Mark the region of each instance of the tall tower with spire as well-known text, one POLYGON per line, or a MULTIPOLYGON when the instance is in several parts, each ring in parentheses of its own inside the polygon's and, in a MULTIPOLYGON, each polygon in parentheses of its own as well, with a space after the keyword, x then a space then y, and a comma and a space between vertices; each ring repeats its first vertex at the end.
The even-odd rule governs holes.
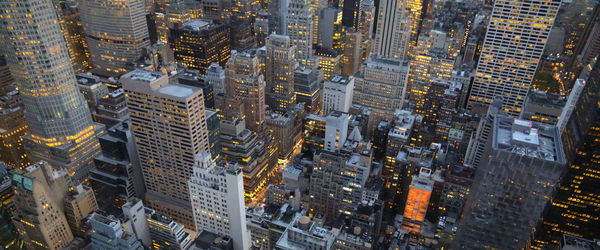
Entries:
POLYGON ((22 97, 25 109, 25 117, 31 133, 24 137, 26 148, 32 161, 45 160, 55 167, 66 169, 71 177, 76 181, 84 180, 92 165, 93 158, 100 152, 97 136, 100 128, 92 122, 90 112, 82 95, 77 88, 75 75, 70 61, 69 56, 51 0, 0 0, 0 8, 4 13, 0 15, 1 29, 0 35, 4 44, 8 64, 22 97))

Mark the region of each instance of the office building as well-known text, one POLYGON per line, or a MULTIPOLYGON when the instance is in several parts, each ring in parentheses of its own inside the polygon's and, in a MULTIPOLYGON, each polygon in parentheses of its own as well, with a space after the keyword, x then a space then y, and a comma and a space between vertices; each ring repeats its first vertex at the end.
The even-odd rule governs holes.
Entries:
POLYGON ((201 88, 203 92, 204 100, 204 104, 205 108, 215 109, 214 92, 213 87, 204 77, 199 75, 195 72, 191 71, 188 71, 171 78, 176 78, 176 81, 181 84, 201 88))
POLYGON ((403 107, 405 99, 405 93, 407 89, 409 66, 408 61, 379 56, 372 56, 364 62, 360 72, 355 77, 355 84, 353 100, 353 104, 362 106, 371 109, 367 131, 367 135, 370 136, 372 132, 381 120, 391 120, 395 111, 403 107))
POLYGON ((71 1, 61 1, 55 6, 61 27, 63 36, 65 37, 67 47, 71 60, 72 66, 76 72, 83 72, 92 68, 92 63, 89 48, 86 39, 86 35, 81 20, 79 11, 75 2, 71 1))
POLYGON ((336 75, 341 74, 342 64, 343 60, 342 59, 343 56, 339 53, 335 51, 337 50, 322 47, 318 47, 315 53, 317 57, 319 66, 323 72, 323 78, 326 80, 330 79, 336 75))
POLYGON ((266 111, 265 104, 265 81, 260 72, 259 63, 259 59, 254 55, 244 52, 238 53, 233 53, 227 64, 225 71, 225 79, 226 87, 224 95, 217 96, 217 108, 223 120, 231 121, 237 119, 244 119, 249 129, 257 133, 263 132, 266 111))
POLYGON ((19 238, 19 234, 17 230, 12 221, 12 213, 15 208, 13 201, 16 194, 12 184, 12 175, 8 171, 8 167, 0 162, 0 232, 0 245, 6 249, 10 249, 20 245, 23 241, 19 238))
POLYGON ((252 244, 257 247, 263 249, 274 249, 276 244, 287 228, 291 227, 293 222, 303 215, 301 212, 292 208, 292 207, 286 204, 280 205, 282 206, 274 205, 263 207, 258 206, 252 209, 248 209, 246 214, 247 220, 247 226, 251 236, 252 244))
POLYGON ((444 55, 434 53, 423 55, 415 55, 410 63, 409 89, 407 92, 410 102, 415 105, 416 112, 422 113, 423 107, 426 100, 425 96, 427 95, 434 79, 450 80, 454 64, 454 60, 449 59, 444 55))
POLYGON ((86 217, 95 211, 99 209, 94 192, 89 186, 79 185, 72 188, 67 194, 64 201, 64 211, 67 221, 74 236, 82 237, 86 235, 85 234, 81 227, 81 223, 85 220, 86 217))
POLYGON ((198 19, 191 19, 182 24, 178 23, 170 30, 169 42, 169 46, 173 51, 175 61, 184 65, 191 69, 198 70, 200 74, 204 74, 213 61, 221 65, 225 65, 230 56, 231 51, 230 46, 230 32, 224 24, 212 23, 198 19))
POLYGON ((125 93, 123 89, 119 88, 108 93, 108 95, 101 99, 97 101, 97 104, 95 108, 95 111, 92 115, 94 121, 103 124, 108 128, 112 127, 118 124, 127 122, 130 118, 129 111, 126 105, 125 93))
POLYGON ((136 60, 140 58, 142 54, 142 50, 150 45, 148 29, 146 20, 143 0, 119 0, 113 1, 91 0, 86 0, 78 3, 78 7, 92 61, 95 67, 105 71, 120 75, 133 68, 136 60))
POLYGON ((359 26, 360 16, 360 8, 361 0, 343 0, 342 6, 342 14, 343 12, 342 23, 344 27, 355 29, 353 30, 358 30, 359 26))
POLYGON ((556 125, 567 102, 567 98, 562 95, 544 91, 540 91, 535 89, 531 89, 528 94, 523 106, 523 110, 519 117, 522 119, 545 123, 551 125, 556 125))
POLYGON ((0 56, 0 96, 3 96, 12 91, 15 89, 14 82, 9 67, 4 56, 0 56))
POLYGON ((600 178, 596 173, 599 169, 599 165, 595 162, 599 153, 600 110, 597 105, 600 99, 597 93, 600 89, 600 63, 596 62, 593 66, 590 76, 586 81, 580 97, 562 133, 562 139, 568 163, 567 171, 552 198, 552 202, 547 204, 546 212, 540 222, 531 244, 533 249, 540 249, 556 247, 559 243, 563 234, 577 235, 584 238, 593 239, 600 233, 597 225, 600 219, 597 215, 597 206, 594 197, 600 192, 599 188, 600 178))
POLYGON ((57 250, 66 247, 73 240, 73 236, 67 220, 64 213, 64 199, 67 195, 69 179, 68 172, 63 169, 58 170, 54 170, 52 166, 45 162, 41 161, 23 170, 19 170, 13 174, 13 184, 16 188, 16 196, 14 200, 15 209, 13 212, 13 222, 25 244, 26 248, 36 249, 40 248, 57 250))
POLYGON ((434 183, 433 179, 430 178, 432 169, 422 168, 417 175, 413 177, 410 185, 404 210, 402 228, 417 233, 421 232, 431 197, 433 189, 434 183))
POLYGON ((275 173, 277 160, 277 144, 268 144, 254 132, 252 132, 246 128, 244 120, 238 119, 232 121, 222 120, 220 126, 220 137, 222 148, 222 156, 225 161, 232 163, 237 163, 243 171, 245 196, 249 200, 254 199, 268 184, 275 173))
POLYGON ((354 87, 354 76, 347 76, 335 75, 331 80, 327 80, 324 82, 323 93, 323 113, 328 114, 332 111, 338 111, 348 113, 352 104, 353 91, 354 87))
POLYGON ((308 68, 298 67, 294 72, 294 90, 296 94, 296 103, 303 103, 305 109, 307 113, 320 114, 322 109, 322 91, 323 75, 323 71, 316 67, 308 68))
POLYGON ((411 20, 407 15, 407 10, 405 10, 405 3, 398 0, 382 0, 379 4, 376 29, 374 53, 380 55, 393 58, 406 59, 411 50, 412 27, 411 20))
POLYGON ((208 153, 200 153, 196 155, 196 162, 193 169, 193 174, 188 182, 192 204, 196 230, 197 232, 206 231, 222 236, 230 237, 233 241, 234 249, 249 249, 251 245, 250 240, 250 234, 246 225, 246 218, 244 196, 243 180, 241 167, 234 163, 220 167, 215 164, 208 153))
POLYGON ((342 21, 342 11, 338 8, 329 7, 321 10, 318 17, 318 32, 316 32, 317 40, 317 44, 322 47, 332 49, 334 48, 334 42, 339 43, 339 39, 343 30, 342 21))
POLYGON ((319 225, 308 216, 297 216, 291 224, 293 224, 285 230, 275 245, 275 249, 287 250, 302 249, 331 249, 335 240, 335 233, 319 225))
POLYGON ((100 81, 99 77, 97 76, 80 73, 76 75, 77 81, 77 85, 80 91, 83 95, 86 101, 91 112, 94 113, 99 100, 108 97, 109 90, 106 84, 100 81))
POLYGON ((467 165, 477 169, 482 162, 483 158, 485 157, 484 152, 488 140, 492 135, 492 127, 496 116, 504 114, 502 107, 503 98, 499 96, 489 105, 487 113, 482 116, 477 127, 476 131, 471 136, 468 147, 466 152, 465 157, 464 163, 467 165))
POLYGON ((173 83, 169 83, 169 79, 164 73, 136 70, 123 76, 120 80, 127 95, 127 105, 130 111, 132 131, 134 135, 147 192, 145 198, 148 206, 184 225, 188 228, 194 228, 193 219, 187 187, 187 180, 191 174, 191 169, 194 164, 194 155, 200 152, 210 152, 203 97, 201 89, 195 87, 173 83))
POLYGON ((346 40, 344 44, 343 58, 342 69, 342 74, 348 76, 352 76, 359 71, 360 67, 362 63, 362 36, 360 32, 347 32, 346 35, 346 40))
POLYGON ((125 122, 114 125, 108 129, 99 138, 100 145, 102 150, 101 154, 95 157, 94 162, 96 168, 90 171, 89 181, 91 186, 96 194, 98 203, 100 209, 110 214, 119 214, 122 206, 127 200, 133 197, 143 197, 145 192, 144 181, 140 164, 138 153, 133 135, 129 123, 125 122))
POLYGON ((486 158, 479 167, 460 222, 457 240, 458 247, 473 248, 481 247, 504 248, 522 248, 526 247, 531 236, 545 207, 556 187, 561 176, 564 172, 565 156, 560 136, 556 127, 543 125, 529 121, 516 119, 506 115, 497 115, 494 120, 491 132, 493 136, 489 138, 484 150, 486 158))
POLYGON ((91 249, 96 250, 142 250, 144 248, 138 239, 132 233, 125 231, 122 227, 120 220, 111 215, 105 216, 94 212, 89 219, 91 229, 88 233, 91 239, 91 249))
POLYGON ((377 18, 376 13, 376 8, 375 1, 371 0, 362 0, 360 4, 359 27, 356 31, 361 33, 361 40, 364 42, 368 41, 372 41, 373 37, 373 32, 375 20, 377 18))
POLYGON ((127 201, 122 207, 122 212, 123 224, 126 231, 132 234, 141 242, 144 247, 150 247, 152 242, 150 231, 146 215, 146 211, 153 212, 155 211, 147 208, 146 209, 141 199, 136 198, 132 198, 127 201))
POLYGON ((540 60, 553 23, 561 3, 559 0, 547 1, 537 0, 523 6, 520 1, 495 2, 489 26, 484 41, 480 58, 469 98, 468 108, 472 109, 479 105, 487 105, 491 103, 494 97, 500 95, 504 97, 503 109, 511 116, 515 116, 519 114, 540 60), (521 20, 513 20, 514 13, 524 13, 521 20))
POLYGON ((24 38, 12 40, 5 48, 7 56, 7 61, 23 101, 25 112, 25 117, 31 134, 24 136, 24 144, 29 156, 32 161, 44 160, 56 168, 67 169, 71 177, 77 182, 85 179, 92 166, 92 158, 100 152, 97 137, 100 128, 92 123, 91 116, 84 99, 77 88, 75 76, 51 0, 14 1, 6 0, 0 2, 0 8, 11 14, 0 16, 0 20, 4 23, 2 34, 6 39, 17 37, 24 38), (38 7, 29 10, 22 8, 22 4, 38 7), (39 48, 57 48, 50 51, 39 48), (53 86, 46 85, 49 81, 53 86))
POLYGON ((269 25, 269 31, 276 34, 281 35, 285 35, 287 31, 287 25, 286 21, 288 10, 289 0, 277 0, 273 1, 269 1, 268 8, 269 15, 268 19, 269 25))
POLYGON ((211 156, 215 159, 220 158, 222 150, 220 140, 220 120, 217 111, 212 109, 205 109, 206 115, 206 120, 208 132, 208 138, 210 146, 210 150, 211 156))
POLYGON ((12 168, 18 168, 22 169, 27 167, 30 165, 28 156, 24 148, 23 136, 29 133, 29 129, 24 116, 24 107, 19 95, 18 91, 12 91, 0 97, 0 161, 12 168))
POLYGON ((192 239, 190 233, 186 232, 184 226, 166 217, 148 209, 146 214, 146 218, 152 240, 152 247, 155 249, 173 249, 186 250, 192 242, 192 239))
MULTIPOLYGON (((266 38, 265 80, 267 87, 267 103, 271 109, 282 113, 289 109, 296 101, 296 96, 294 90, 294 71, 296 67, 296 60, 299 53, 309 53, 303 52, 294 53, 295 49, 300 45, 293 42, 294 39, 303 39, 297 37, 277 35, 273 34, 266 38)), ((310 51, 312 51, 312 43, 310 43, 310 51)), ((290 23, 289 25, 294 25, 290 23)))
POLYGON ((191 15, 191 11, 189 7, 182 3, 175 1, 166 7, 163 13, 157 12, 155 13, 156 23, 156 29, 158 40, 165 44, 168 44, 169 29, 173 28, 176 23, 184 23, 189 20, 192 19, 191 15))
POLYGON ((286 22, 287 28, 285 35, 289 36, 290 44, 294 46, 295 52, 295 60, 302 66, 311 66, 312 50, 312 46, 314 38, 314 29, 313 8, 309 7, 309 3, 308 0, 290 0, 287 10, 286 22))
POLYGON ((309 212, 313 215, 320 214, 329 220, 333 220, 342 214, 352 214, 353 209, 362 202, 362 190, 365 186, 368 177, 371 170, 372 151, 369 140, 363 140, 356 126, 348 135, 348 114, 342 113, 338 111, 334 111, 329 114, 326 121, 325 142, 325 150, 316 152, 312 162, 314 162, 313 173, 310 178, 310 184, 309 188, 310 198, 310 208, 309 212))
POLYGON ((296 104, 295 106, 283 114, 273 112, 267 115, 266 120, 266 125, 270 130, 274 138, 277 142, 277 146, 279 154, 279 159, 287 159, 299 148, 300 144, 299 144, 301 137, 302 123, 305 113, 304 106, 301 104, 296 104))
POLYGON ((225 92, 225 72, 221 66, 217 63, 216 62, 212 62, 207 69, 205 73, 205 79, 213 88, 213 95, 217 95, 225 92))

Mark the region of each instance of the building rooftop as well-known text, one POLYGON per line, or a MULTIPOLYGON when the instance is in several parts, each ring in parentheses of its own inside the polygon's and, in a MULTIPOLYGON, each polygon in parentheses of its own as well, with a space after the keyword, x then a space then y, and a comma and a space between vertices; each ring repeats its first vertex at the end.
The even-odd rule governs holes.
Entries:
POLYGON ((560 163, 565 163, 562 145, 558 131, 556 127, 535 122, 517 119, 503 115, 496 118, 494 124, 494 134, 493 147, 502 150, 508 151, 522 155, 560 163))
POLYGON ((123 78, 127 78, 132 80, 144 82, 152 82, 164 76, 164 74, 159 72, 155 72, 146 70, 139 69, 134 71, 133 71, 123 76, 123 78))
POLYGON ((198 19, 192 19, 187 21, 182 25, 186 28, 196 31, 198 31, 207 27, 212 23, 209 22, 204 20, 198 19))
POLYGON ((171 83, 162 87, 157 90, 160 93, 178 97, 186 97, 192 95, 194 92, 194 90, 185 85, 171 83))

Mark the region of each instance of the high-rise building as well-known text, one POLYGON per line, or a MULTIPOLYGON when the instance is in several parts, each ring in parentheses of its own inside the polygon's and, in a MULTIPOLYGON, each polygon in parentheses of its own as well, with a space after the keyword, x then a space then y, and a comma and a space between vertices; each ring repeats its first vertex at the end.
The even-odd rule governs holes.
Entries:
POLYGON ((245 193, 245 197, 249 200, 256 198, 259 193, 268 185, 276 170, 277 156, 277 146, 267 143, 255 133, 246 128, 244 119, 236 119, 231 121, 227 120, 222 120, 220 126, 220 140, 222 147, 222 156, 225 161, 232 163, 237 163, 243 171, 244 180, 243 182, 245 193))
POLYGON ((89 48, 86 39, 86 35, 80 19, 80 14, 75 2, 71 1, 54 1, 57 12, 63 35, 67 43, 67 46, 73 67, 76 72, 81 72, 86 71, 92 68, 92 65, 89 48))
POLYGON ((225 91, 225 72, 221 66, 217 63, 216 62, 212 62, 207 69, 205 73, 205 79, 213 88, 213 95, 215 96, 218 94, 224 93, 225 91))
POLYGON ((75 76, 51 0, 28 0, 24 1, 2 0, 0 6, 7 14, 0 16, 2 24, 2 36, 6 44, 5 48, 8 63, 22 98, 25 110, 25 117, 31 133, 24 137, 25 147, 32 161, 45 160, 54 167, 67 169, 71 177, 77 182, 85 179, 89 170, 92 166, 93 157, 99 153, 99 146, 97 138, 99 127, 93 124, 90 114, 84 99, 77 88, 75 76), (29 9, 21 6, 28 5, 29 9))
POLYGON ((353 100, 353 104, 359 105, 371 109, 371 113, 369 117, 369 122, 367 132, 369 136, 381 120, 391 120, 395 111, 402 108, 405 100, 405 93, 407 89, 409 67, 409 62, 407 61, 380 56, 372 56, 364 62, 360 72, 355 77, 355 84, 353 100))
POLYGON ((217 107, 224 120, 231 121, 237 119, 245 119, 249 129, 257 133, 261 132, 264 125, 266 108, 265 107, 265 81, 259 67, 259 59, 254 55, 244 52, 232 53, 225 70, 225 90, 224 95, 217 96, 217 107))
POLYGON ((301 104, 296 104, 295 106, 283 114, 273 112, 267 115, 266 124, 278 144, 279 159, 290 159, 290 157, 299 146, 302 125, 302 121, 304 117, 304 106, 301 104))
POLYGON ((562 134, 562 139, 568 163, 568 169, 552 198, 552 202, 547 204, 547 211, 540 222, 532 243, 532 249, 542 249, 554 247, 558 245, 563 234, 569 234, 591 239, 596 238, 600 231, 597 226, 600 220, 597 213, 598 206, 595 197, 600 191, 600 178, 596 173, 600 168, 596 162, 600 147, 599 143, 600 133, 600 108, 598 107, 600 86, 600 63, 596 62, 579 98, 562 134))
POLYGON ((355 82, 354 77, 350 76, 346 77, 338 75, 329 80, 324 81, 323 94, 323 113, 328 114, 332 111, 338 111, 348 113, 352 104, 353 91, 355 82))
POLYGON ((11 219, 13 211, 15 208, 13 201, 16 194, 12 184, 12 174, 8 172, 8 167, 0 162, 0 232, 0 246, 6 249, 11 249, 20 246, 21 242, 22 242, 19 238, 19 234, 11 219))
MULTIPOLYGON (((294 90, 294 71, 296 67, 296 60, 299 54, 308 52, 303 52, 293 53, 297 46, 301 46, 294 43, 292 39, 301 39, 303 38, 285 36, 272 34, 266 38, 265 80, 267 87, 267 103, 271 109, 280 112, 284 112, 290 108, 296 101, 296 96, 294 90)), ((312 51, 312 42, 309 49, 312 51)))
POLYGON ((144 248, 138 239, 132 233, 127 231, 123 228, 120 220, 111 215, 105 216, 94 212, 90 217, 89 220, 91 230, 88 233, 91 239, 91 248, 94 250, 142 250, 144 248))
POLYGON ((156 17, 156 25, 158 40, 164 43, 168 43, 169 29, 173 28, 176 23, 184 23, 189 20, 192 19, 191 14, 191 10, 181 2, 175 2, 164 8, 166 12, 162 13, 159 12, 155 13, 156 17))
POLYGON ((361 41, 371 41, 373 37, 374 22, 377 17, 375 15, 376 10, 375 1, 371 0, 361 0, 360 7, 359 23, 359 27, 356 31, 361 32, 361 41))
POLYGON ((343 26, 341 25, 342 17, 342 11, 338 8, 328 7, 330 8, 325 8, 320 11, 319 16, 318 32, 316 32, 317 40, 317 44, 322 47, 333 49, 334 45, 334 40, 337 40, 343 30, 343 26))
POLYGON ((182 24, 177 23, 174 28, 170 29, 169 42, 169 46, 173 51, 175 61, 184 65, 189 68, 199 70, 199 74, 204 74, 211 63, 216 62, 221 65, 225 65, 231 54, 230 43, 230 34, 228 28, 223 24, 212 23, 198 19, 192 19, 182 24))
POLYGON ((297 103, 303 103, 306 111, 310 113, 317 114, 321 114, 322 102, 322 93, 323 71, 315 67, 310 68, 298 67, 294 72, 294 90, 296 94, 296 99, 297 103))
POLYGON ((361 33, 357 32, 347 32, 346 35, 346 40, 344 44, 343 58, 342 69, 342 74, 348 76, 352 76, 359 71, 360 67, 362 63, 362 42, 361 33))
POLYGON ((419 233, 422 231, 422 225, 425 220, 426 215, 433 189, 434 183, 433 179, 430 178, 431 173, 431 169, 422 168, 418 174, 413 177, 409 189, 403 215, 403 221, 402 226, 403 228, 412 232, 419 233))
POLYGON ((193 173, 188 183, 193 209, 195 224, 197 233, 204 230, 223 236, 230 237, 233 241, 234 249, 248 249, 251 247, 250 236, 246 223, 246 217, 244 197, 243 176, 241 167, 234 163, 224 166, 217 166, 212 160, 210 154, 206 153, 201 153, 196 155, 196 162, 193 169, 193 173))
POLYGON ((506 115, 497 115, 494 120, 485 148, 486 159, 479 167, 460 221, 457 237, 458 247, 471 248, 485 247, 505 249, 510 248, 522 248, 526 247, 544 209, 564 172, 565 157, 560 136, 556 127, 513 118, 506 115))
POLYGON ((23 104, 19 96, 18 91, 13 91, 3 96, 0 96, 0 161, 12 168, 25 168, 29 166, 29 158, 24 148, 23 136, 27 134, 29 131, 24 115, 23 104))
POLYGON ((408 11, 404 9, 406 3, 404 3, 398 0, 384 0, 379 3, 380 8, 378 12, 375 42, 374 53, 379 55, 396 58, 406 59, 411 49, 411 45, 412 27, 410 18, 406 16, 408 11))
POLYGON ((360 16, 360 8, 361 0, 343 0, 342 9, 343 16, 342 19, 342 23, 344 27, 355 29, 353 30, 358 30, 359 26, 360 16))
POLYGON ((148 206, 186 226, 186 228, 194 228, 193 217, 187 187, 187 180, 192 173, 191 169, 194 164, 194 155, 200 152, 210 152, 207 130, 203 96, 200 88, 173 83, 169 83, 167 75, 161 73, 142 70, 136 70, 121 77, 120 81, 127 95, 127 105, 130 111, 132 131, 134 135, 147 192, 145 197, 148 206))
POLYGON ((561 2, 557 0, 548 1, 544 0, 535 0, 525 5, 519 1, 495 2, 488 29, 486 35, 476 73, 469 98, 468 108, 472 109, 477 105, 487 105, 491 103, 494 97, 500 95, 504 97, 503 109, 511 116, 515 116, 519 114, 540 60, 561 2), (518 17, 513 13, 524 13, 518 17))
POLYGON ((407 93, 409 94, 410 103, 415 105, 415 109, 418 113, 422 113, 423 106, 426 100, 425 96, 428 94, 431 83, 434 79, 438 79, 447 80, 451 77, 454 64, 453 60, 449 59, 444 55, 443 55, 433 53, 425 55, 416 54, 410 62, 410 73, 407 93))
POLYGON ((341 74, 342 64, 342 55, 336 51, 337 50, 322 47, 318 47, 316 51, 316 55, 318 59, 318 65, 323 72, 323 76, 325 80, 330 79, 336 75, 341 74))
POLYGON ((89 186, 79 185, 72 188, 67 194, 64 201, 64 212, 68 223, 74 236, 78 236, 81 237, 85 236, 84 230, 80 227, 85 218, 93 212, 99 209, 94 192, 89 186))
POLYGON ((10 92, 14 90, 13 79, 8 65, 4 57, 5 56, 0 56, 0 96, 3 96, 10 92))
POLYGON ((96 112, 92 114, 94 121, 104 124, 108 128, 112 127, 115 125, 129 121, 130 117, 129 115, 129 111, 126 105, 126 100, 124 90, 120 88, 113 91, 109 92, 107 96, 97 101, 97 104, 95 108, 96 112))
POLYGON ((143 49, 149 46, 150 42, 143 0, 113 0, 109 1, 97 0, 86 0, 78 3, 78 8, 80 12, 81 21, 85 31, 87 43, 89 48, 92 61, 95 67, 99 68, 106 71, 115 73, 120 75, 133 68, 135 61, 141 57, 143 49))
POLYGON ((192 239, 190 233, 186 232, 184 226, 160 214, 154 212, 153 210, 147 209, 146 214, 146 219, 152 241, 152 247, 155 249, 173 249, 186 250, 192 242, 192 239))
POLYGON ((288 10, 289 4, 289 0, 275 0, 269 2, 268 7, 269 15, 268 19, 269 23, 269 32, 281 35, 285 35, 287 31, 287 25, 286 21, 288 10))
POLYGON ((146 214, 146 210, 155 211, 147 208, 146 209, 141 199, 136 198, 132 198, 125 203, 122 207, 122 217, 125 221, 123 223, 128 232, 135 234, 135 236, 144 246, 149 247, 152 242, 150 231, 146 214))
POLYGON ((314 28, 313 9, 309 5, 308 0, 290 0, 288 8, 288 12, 286 18, 286 23, 287 27, 286 34, 290 40, 290 44, 294 46, 295 52, 295 59, 300 65, 307 66, 311 66, 312 48, 314 36, 314 28))
POLYGON ((20 170, 13 174, 13 183, 16 187, 16 196, 14 200, 15 209, 13 215, 13 222, 17 228, 27 248, 35 249, 39 248, 57 250, 68 246, 73 239, 73 235, 70 228, 64 213, 64 199, 67 195, 69 179, 68 173, 65 169, 54 170, 52 166, 45 162, 41 161, 23 170, 20 170))
POLYGON ((369 140, 363 140, 356 126, 348 135, 348 114, 335 111, 329 114, 326 121, 325 144, 325 150, 317 151, 313 159, 314 165, 309 187, 310 199, 310 212, 312 215, 321 214, 329 220, 333 220, 342 214, 346 214, 350 215, 354 210, 362 201, 362 191, 365 186, 370 170, 372 151, 369 140))
POLYGON ((131 128, 128 122, 123 122, 108 128, 99 138, 102 151, 94 160, 96 168, 90 171, 90 186, 94 189, 100 209, 110 214, 118 214, 123 204, 129 199, 133 197, 143 197, 145 190, 143 177, 138 154, 131 128))

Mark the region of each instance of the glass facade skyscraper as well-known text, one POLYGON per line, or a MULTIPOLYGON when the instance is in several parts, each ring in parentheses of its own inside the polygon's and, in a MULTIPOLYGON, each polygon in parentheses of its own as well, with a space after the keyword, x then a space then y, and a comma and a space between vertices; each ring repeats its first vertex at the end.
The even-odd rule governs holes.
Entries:
POLYGON ((77 88, 75 74, 73 70, 65 44, 51 0, 1 0, 0 7, 4 13, 0 18, 2 29, 1 35, 4 42, 7 56, 7 61, 24 103, 25 111, 25 117, 31 133, 24 136, 25 146, 32 160, 44 160, 50 163, 54 168, 65 168, 75 180, 83 180, 92 166, 92 159, 100 150, 97 138, 97 131, 98 127, 93 124, 86 102, 77 88))

